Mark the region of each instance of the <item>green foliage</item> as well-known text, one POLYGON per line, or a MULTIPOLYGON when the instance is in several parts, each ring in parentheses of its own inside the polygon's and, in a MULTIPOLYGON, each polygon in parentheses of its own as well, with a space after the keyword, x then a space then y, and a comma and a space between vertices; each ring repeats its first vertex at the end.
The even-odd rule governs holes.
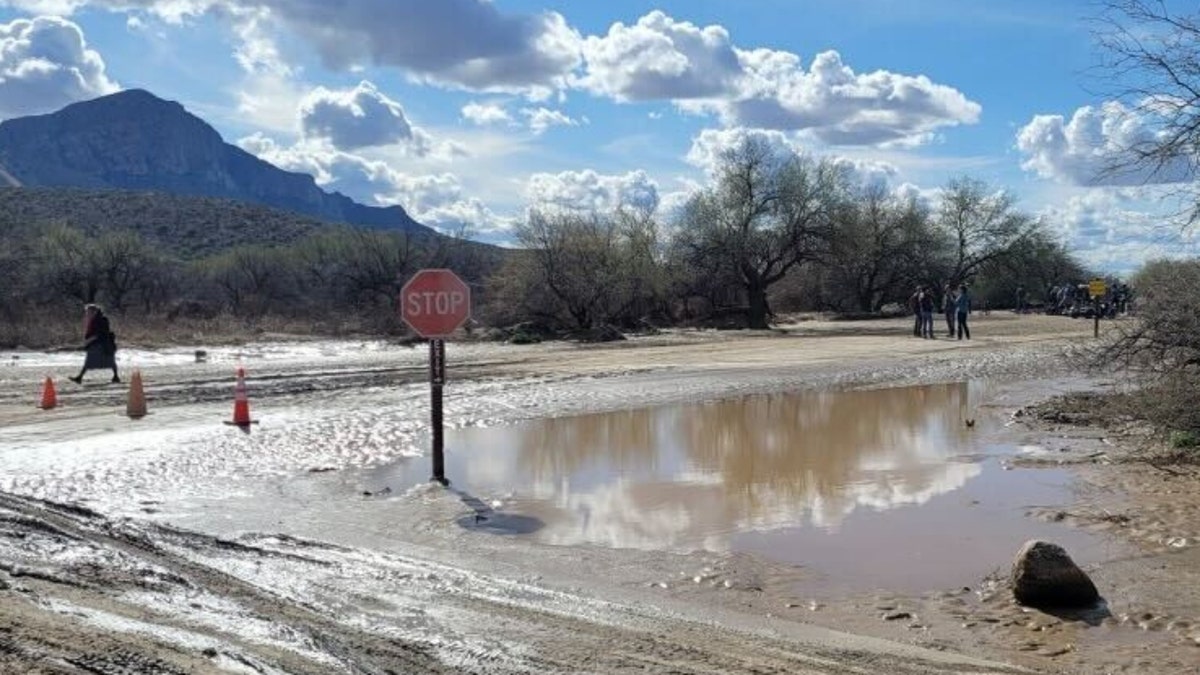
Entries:
POLYGON ((114 230, 136 233, 153 249, 180 258, 197 258, 244 244, 277 245, 291 243, 309 234, 330 227, 318 220, 275 209, 224 199, 185 196, 154 192, 96 191, 66 188, 0 188, 0 237, 29 235, 31 230, 42 230, 48 223, 67 224, 90 236, 114 230))
POLYGON ((1200 448, 1200 432, 1194 431, 1175 431, 1171 433, 1169 440, 1170 447, 1174 449, 1193 449, 1200 448))

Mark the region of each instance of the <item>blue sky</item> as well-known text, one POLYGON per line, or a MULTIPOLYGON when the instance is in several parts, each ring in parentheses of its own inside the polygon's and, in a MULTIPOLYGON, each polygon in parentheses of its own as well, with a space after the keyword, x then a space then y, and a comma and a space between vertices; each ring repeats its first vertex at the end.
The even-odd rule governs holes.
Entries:
POLYGON ((845 157, 868 177, 931 197, 951 178, 969 174, 1016 193, 1021 208, 1038 215, 1089 263, 1108 270, 1127 271, 1149 256, 1198 254, 1200 247, 1156 212, 1143 187, 1095 180, 1095 169, 1120 141, 1149 127, 1101 94, 1108 84, 1096 74, 1091 22, 1098 9, 1091 0, 683 0, 590 2, 557 0, 347 0, 337 13, 326 0, 0 0, 0 119, 51 111, 73 101, 136 86, 182 103, 214 125, 227 140, 285 168, 313 173, 324 186, 371 204, 401 203, 418 219, 450 231, 466 226, 480 239, 505 242, 527 206, 544 203, 609 209, 617 203, 658 203, 664 215, 703 182, 716 152, 748 134, 759 134, 804 153, 845 157))

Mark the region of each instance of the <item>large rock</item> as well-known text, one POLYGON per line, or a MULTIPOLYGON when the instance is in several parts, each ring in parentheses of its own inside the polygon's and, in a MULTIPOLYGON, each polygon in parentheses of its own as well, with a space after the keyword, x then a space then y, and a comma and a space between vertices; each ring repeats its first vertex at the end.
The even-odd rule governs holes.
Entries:
POLYGON ((1032 540, 1025 543, 1018 553, 1012 567, 1011 579, 1014 597, 1022 604, 1034 607, 1079 608, 1092 606, 1099 601, 1100 596, 1093 582, 1073 561, 1062 547, 1045 541, 1032 540))

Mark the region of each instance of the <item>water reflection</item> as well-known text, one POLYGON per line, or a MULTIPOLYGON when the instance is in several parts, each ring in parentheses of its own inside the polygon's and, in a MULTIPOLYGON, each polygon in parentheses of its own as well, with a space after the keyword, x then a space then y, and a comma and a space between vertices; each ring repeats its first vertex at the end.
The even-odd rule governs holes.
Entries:
POLYGON ((968 430, 964 423, 982 395, 981 384, 962 383, 903 389, 754 396, 738 400, 535 421, 510 427, 459 430, 450 436, 453 475, 476 491, 511 494, 546 524, 538 538, 558 544, 590 543, 624 547, 676 547, 727 550, 733 532, 810 524, 833 531, 856 509, 884 510, 920 503, 960 487, 981 472, 979 463, 955 458, 970 452, 981 429, 968 430))

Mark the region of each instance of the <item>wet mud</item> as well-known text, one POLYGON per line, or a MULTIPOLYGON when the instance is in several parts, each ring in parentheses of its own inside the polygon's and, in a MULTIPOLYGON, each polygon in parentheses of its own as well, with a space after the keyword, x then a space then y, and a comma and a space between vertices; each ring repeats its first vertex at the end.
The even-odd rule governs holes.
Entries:
POLYGON ((982 318, 974 343, 904 340, 905 325, 799 325, 774 333, 736 335, 679 333, 609 347, 450 345, 451 491, 427 486, 425 351, 378 344, 325 343, 211 350, 208 364, 188 362, 188 354, 141 354, 152 415, 138 423, 122 418, 123 387, 62 387, 62 408, 46 414, 31 407, 42 377, 70 357, 25 355, 0 367, 0 648, 0 667, 61 672, 928 672, 1192 673, 1199 657, 1195 477, 1111 463, 1123 441, 1108 432, 1013 421, 1015 411, 1060 391, 1098 386, 1072 371, 1065 354, 1084 332, 1067 320, 982 318), (1053 616, 1015 606, 1002 578, 1019 540, 1030 535, 1062 541, 1102 588, 1107 615, 1053 616), (249 368, 252 414, 261 422, 248 435, 227 427, 236 362, 249 368), (780 451, 747 453, 747 443, 780 451))

